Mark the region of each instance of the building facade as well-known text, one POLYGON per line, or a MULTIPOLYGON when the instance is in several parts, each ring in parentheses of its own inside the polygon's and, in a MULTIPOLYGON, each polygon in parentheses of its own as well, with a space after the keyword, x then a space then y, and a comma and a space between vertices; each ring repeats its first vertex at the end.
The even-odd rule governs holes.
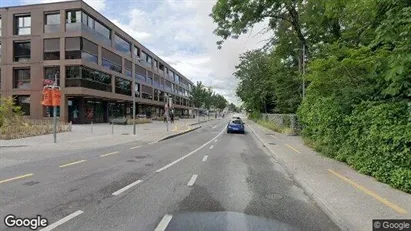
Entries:
POLYGON ((13 96, 27 117, 38 119, 52 116, 52 108, 41 105, 42 97, 42 92, 45 82, 56 80, 62 91, 61 104, 57 111, 61 121, 77 123, 106 122, 112 117, 132 116, 133 92, 136 99, 136 114, 144 114, 150 117, 163 115, 165 102, 167 97, 172 98, 176 115, 188 115, 193 108, 189 98, 193 83, 129 35, 120 29, 98 12, 82 1, 74 1, 0 8, 0 96, 5 97, 13 96))

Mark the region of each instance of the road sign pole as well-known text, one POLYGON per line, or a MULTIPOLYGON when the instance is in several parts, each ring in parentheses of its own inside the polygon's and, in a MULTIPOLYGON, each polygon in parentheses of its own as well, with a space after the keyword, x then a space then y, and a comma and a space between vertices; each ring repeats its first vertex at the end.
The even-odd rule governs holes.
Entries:
MULTIPOLYGON (((57 106, 55 105, 53 105, 53 135, 54 143, 56 143, 57 139, 56 132, 57 134, 57 106)), ((53 88, 57 88, 57 72, 54 77, 54 81, 53 88)))

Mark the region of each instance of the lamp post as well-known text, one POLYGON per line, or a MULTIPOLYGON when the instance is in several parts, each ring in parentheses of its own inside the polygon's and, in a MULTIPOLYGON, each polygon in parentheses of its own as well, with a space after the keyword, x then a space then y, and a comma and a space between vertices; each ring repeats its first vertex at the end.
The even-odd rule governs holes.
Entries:
MULTIPOLYGON (((57 107, 55 104, 53 107, 53 133, 54 143, 56 143, 57 137, 56 138, 57 128, 57 107)), ((56 74, 55 72, 54 78, 53 89, 58 87, 57 82, 57 76, 59 73, 58 71, 56 74)))
POLYGON ((136 84, 134 79, 133 94, 133 110, 132 108, 133 114, 133 135, 136 135, 136 120, 135 122, 136 118, 135 116, 136 112, 136 100, 135 96, 136 92, 136 84))

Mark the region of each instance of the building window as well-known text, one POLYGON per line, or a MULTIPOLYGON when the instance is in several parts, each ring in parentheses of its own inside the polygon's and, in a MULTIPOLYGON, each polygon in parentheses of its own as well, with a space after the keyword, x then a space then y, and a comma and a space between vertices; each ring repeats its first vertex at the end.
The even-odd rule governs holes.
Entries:
POLYGON ((132 62, 126 59, 124 60, 125 66, 125 72, 126 76, 131 77, 132 77, 132 62))
POLYGON ((13 88, 20 89, 29 89, 30 87, 30 68, 23 68, 19 69, 14 69, 13 84, 13 88))
POLYGON ((60 58, 60 39, 58 38, 54 39, 44 39, 44 60, 59 60, 60 58))
POLYGON ((151 85, 153 84, 153 80, 152 77, 148 77, 147 75, 146 82, 151 85))
POLYGON ((131 96, 132 95, 131 90, 131 81, 129 80, 124 79, 120 77, 116 77, 115 80, 115 93, 120 94, 131 96))
POLYGON ((60 86, 60 67, 58 66, 53 66, 51 67, 45 67, 44 70, 44 80, 51 80, 53 84, 54 82, 57 77, 57 85, 60 86))
POLYGON ((116 33, 114 39, 115 45, 115 49, 126 54, 131 55, 131 44, 124 39, 119 36, 116 33))
POLYGON ((110 29, 109 29, 97 21, 95 21, 95 26, 94 30, 101 35, 110 40, 111 40, 111 33, 110 29))
POLYGON ((136 97, 140 97, 140 84, 136 83, 135 82, 135 87, 134 92, 136 97))
POLYGON ((19 106, 24 115, 30 115, 30 95, 19 95, 17 96, 12 96, 15 98, 15 102, 16 106, 19 106))
POLYGON ((165 92, 161 91, 159 91, 159 101, 164 102, 165 100, 165 96, 164 98, 165 92))
POLYGON ((103 48, 102 51, 102 66, 106 68, 107 69, 112 70, 117 72, 122 73, 122 57, 115 54, 114 53, 103 48))
POLYGON ((2 55, 2 45, 0 41, 0 63, 1 65, 2 55))
POLYGON ((96 63, 97 65, 98 61, 98 45, 84 38, 78 37, 74 37, 72 38, 66 38, 66 48, 65 55, 66 59, 82 59, 88 62, 96 63))
POLYGON ((81 21, 81 11, 77 10, 78 11, 67 11, 66 14, 66 22, 67 24, 71 24, 80 23, 81 21))
POLYGON ((112 91, 111 84, 111 77, 109 74, 99 71, 87 67, 81 66, 66 66, 66 87, 81 87, 110 92, 112 91))
POLYGON ((27 35, 31 34, 31 16, 29 15, 19 15, 14 17, 15 22, 15 35, 27 35))
POLYGON ((142 98, 152 100, 153 98, 153 89, 151 87, 144 85, 142 85, 142 98))
POLYGON ((44 29, 45 33, 48 33, 59 32, 60 28, 60 13, 48 13, 46 14, 45 15, 45 22, 44 29))
POLYGON ((160 92, 156 89, 154 89, 154 100, 157 101, 159 100, 158 93, 160 92))
POLYGON ((0 36, 2 36, 2 19, 0 16, 0 36))
POLYGON ((18 62, 23 61, 29 61, 31 56, 31 45, 30 41, 25 41, 23 42, 19 41, 15 41, 14 44, 14 61, 18 62))
POLYGON ((180 78, 176 73, 175 76, 175 81, 178 85, 180 81, 180 78))
POLYGON ((145 69, 142 67, 136 64, 135 67, 135 80, 143 83, 144 81, 145 83, 146 76, 145 78, 146 74, 146 69, 145 69))
POLYGON ((134 46, 133 47, 133 58, 137 61, 139 61, 140 57, 140 49, 138 47, 134 46))
POLYGON ((156 60, 154 60, 154 68, 157 69, 158 67, 158 61, 156 60))

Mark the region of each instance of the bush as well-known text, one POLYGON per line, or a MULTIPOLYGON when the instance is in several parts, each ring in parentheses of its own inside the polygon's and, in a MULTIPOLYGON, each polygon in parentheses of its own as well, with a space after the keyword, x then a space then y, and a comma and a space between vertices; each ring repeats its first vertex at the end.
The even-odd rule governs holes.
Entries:
POLYGON ((349 123, 350 129, 347 134, 344 144, 339 151, 340 155, 345 156, 348 164, 349 164, 362 173, 370 175, 383 182, 407 192, 411 192, 411 125, 409 118, 408 105, 404 102, 363 102, 355 108, 352 115, 345 120, 349 123))

